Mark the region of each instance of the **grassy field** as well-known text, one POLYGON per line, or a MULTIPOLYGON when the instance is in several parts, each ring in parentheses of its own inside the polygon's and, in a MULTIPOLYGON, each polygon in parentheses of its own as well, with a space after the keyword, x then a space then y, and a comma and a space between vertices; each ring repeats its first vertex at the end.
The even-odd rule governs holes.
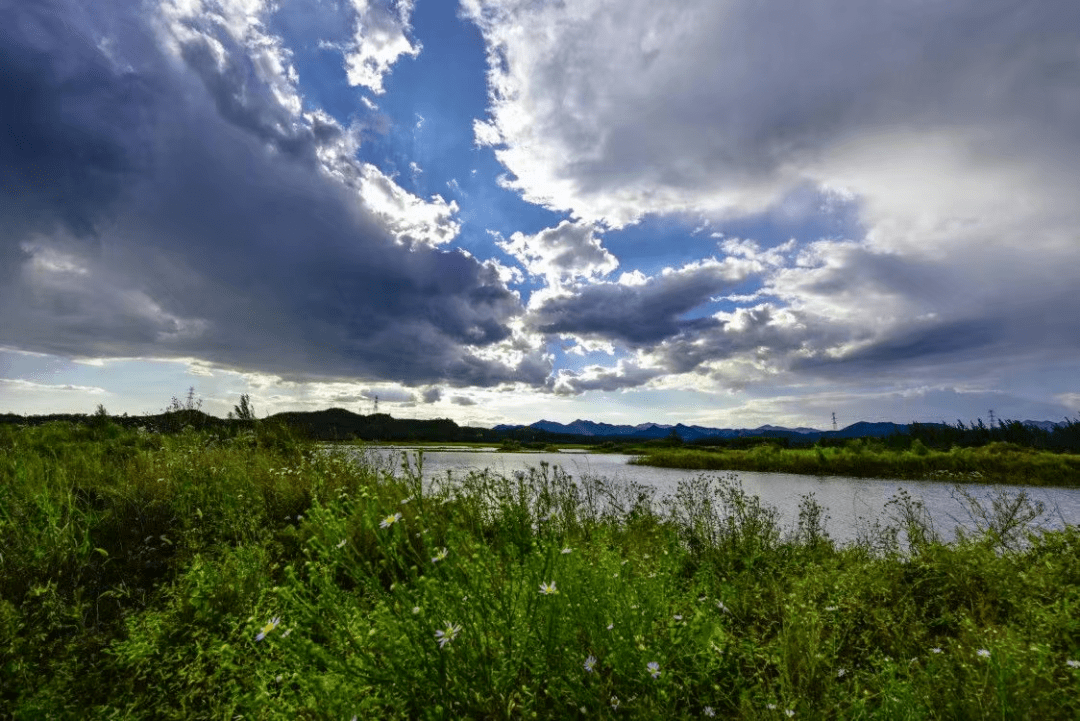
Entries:
POLYGON ((923 479, 1006 483, 1016 485, 1074 487, 1080 485, 1080 455, 1041 451, 1008 443, 997 442, 979 447, 955 447, 947 451, 928 449, 917 441, 907 450, 891 449, 881 442, 854 440, 842 446, 787 449, 765 444, 748 449, 670 448, 643 448, 633 464, 703 470, 734 470, 884 478, 923 479))
POLYGON ((230 439, 191 431, 172 436, 124 431, 103 421, 95 426, 0 427, 0 716, 15 718, 277 719, 458 718, 808 718, 1076 719, 1080 714, 1080 534, 1075 527, 1025 538, 1026 498, 1017 495, 982 513, 985 528, 947 546, 936 539, 918 502, 902 493, 853 546, 837 547, 827 536, 827 519, 812 497, 803 498, 799 522, 783 530, 775 511, 743 492, 735 477, 699 477, 665 500, 643 487, 610 487, 595 479, 578 485, 550 468, 506 479, 483 474, 425 489, 415 467, 387 469, 297 441, 261 424, 230 439))

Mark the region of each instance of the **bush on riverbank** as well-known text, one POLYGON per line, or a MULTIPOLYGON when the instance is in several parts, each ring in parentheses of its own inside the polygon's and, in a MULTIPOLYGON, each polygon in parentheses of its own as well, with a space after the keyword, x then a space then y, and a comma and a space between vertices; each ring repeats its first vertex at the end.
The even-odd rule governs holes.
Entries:
POLYGON ((1052 453, 999 442, 980 447, 956 447, 946 451, 931 450, 916 440, 907 451, 893 449, 880 442, 863 440, 848 441, 843 447, 814 447, 802 449, 787 449, 766 443, 744 450, 731 449, 705 450, 681 448, 651 449, 631 462, 641 465, 689 469, 782 472, 816 475, 841 475, 857 477, 895 478, 1009 483, 1015 485, 1050 486, 1080 486, 1080 455, 1052 453))
POLYGON ((1023 550, 1001 533, 984 533, 947 546, 938 541, 918 502, 902 494, 857 544, 839 549, 827 536, 827 519, 811 496, 804 499, 797 525, 782 529, 774 510, 745 494, 733 478, 698 478, 665 502, 648 489, 570 478, 548 467, 507 480, 484 474, 423 488, 415 464, 400 470, 359 462, 341 451, 324 452, 259 426, 230 440, 194 430, 172 437, 104 429, 91 438, 85 430, 59 425, 0 430, 0 708, 13 717, 256 718, 432 718, 701 717, 778 718, 794 717, 1075 718, 1080 710, 1080 536, 1076 528, 1034 536, 1023 550))

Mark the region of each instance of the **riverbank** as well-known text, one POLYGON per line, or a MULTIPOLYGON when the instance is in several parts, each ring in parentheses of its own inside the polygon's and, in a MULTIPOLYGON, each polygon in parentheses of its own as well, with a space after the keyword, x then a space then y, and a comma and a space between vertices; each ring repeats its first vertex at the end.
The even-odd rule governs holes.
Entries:
POLYGON ((765 444, 748 449, 646 448, 631 462, 638 465, 688 469, 777 472, 817 475, 841 475, 854 477, 945 480, 950 482, 1003 483, 1018 485, 1072 487, 1080 487, 1080 455, 1039 451, 1006 443, 993 443, 986 446, 939 451, 917 446, 910 450, 895 450, 874 442, 852 441, 844 446, 787 449, 765 444))
POLYGON ((132 432, 106 424, 96 427, 0 428, 0 703, 12 718, 74 717, 187 718, 615 718, 889 718, 1076 717, 1080 712, 1080 629, 1073 618, 1080 595, 1080 534, 1075 526, 1038 535, 1023 544, 1025 498, 984 511, 984 530, 953 544, 938 543, 918 501, 902 494, 860 543, 838 548, 828 537, 827 520, 812 497, 804 498, 797 528, 785 534, 773 511, 732 481, 704 478, 682 484, 670 502, 658 503, 642 488, 612 486, 543 469, 506 479, 480 475, 428 489, 407 471, 395 476, 261 425, 229 437, 194 431, 173 435, 132 432))

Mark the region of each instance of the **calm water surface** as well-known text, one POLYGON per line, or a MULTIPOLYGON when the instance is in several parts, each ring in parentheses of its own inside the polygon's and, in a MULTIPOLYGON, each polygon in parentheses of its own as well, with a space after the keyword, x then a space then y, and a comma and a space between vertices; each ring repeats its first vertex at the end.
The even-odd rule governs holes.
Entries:
MULTIPOLYGON (((822 477, 783 473, 700 471, 628 465, 631 456, 568 451, 552 453, 506 453, 483 449, 470 451, 425 449, 421 458, 424 478, 453 476, 461 479, 470 472, 486 470, 509 477, 516 471, 539 467, 542 462, 557 466, 574 478, 600 477, 613 482, 633 482, 657 488, 657 499, 675 492, 678 482, 704 474, 720 476, 735 473, 747 494, 759 496, 764 503, 780 510, 782 529, 792 529, 797 521, 800 497, 811 492, 830 515, 826 528, 833 539, 842 543, 855 540, 859 528, 878 518, 884 519, 885 503, 901 489, 925 503, 936 528, 945 539, 952 539, 957 525, 971 530, 975 527, 963 504, 954 498, 953 485, 945 482, 874 479, 829 476, 822 477)), ((991 493, 1001 488, 1015 492, 1026 490, 1031 499, 1045 503, 1045 512, 1037 525, 1046 528, 1061 528, 1065 524, 1080 525, 1080 489, 1034 488, 965 484, 964 489, 978 497, 988 507, 991 493)), ((393 456, 398 465, 403 453, 408 453, 411 464, 415 466, 416 450, 368 448, 386 462, 393 456)))

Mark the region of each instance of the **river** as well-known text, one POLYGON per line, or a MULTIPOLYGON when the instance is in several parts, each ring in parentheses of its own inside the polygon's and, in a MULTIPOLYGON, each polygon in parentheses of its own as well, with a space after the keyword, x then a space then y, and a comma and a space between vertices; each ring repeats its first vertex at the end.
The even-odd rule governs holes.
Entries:
MULTIPOLYGON (((463 477, 470 472, 483 470, 509 477, 515 472, 538 468, 542 462, 559 467, 573 478, 592 476, 618 483, 634 482, 656 488, 656 499, 675 493, 678 481, 703 475, 736 475, 747 495, 756 495, 766 504, 778 508, 782 530, 789 531, 796 525, 801 496, 811 493, 829 515, 826 529, 833 540, 843 544, 858 538, 860 528, 877 519, 885 520, 886 503, 902 489, 924 503, 936 529, 944 540, 953 540, 957 525, 972 531, 975 524, 949 482, 857 478, 837 476, 811 476, 785 473, 702 471, 629 465, 632 456, 569 451, 544 453, 509 453, 485 449, 473 450, 424 448, 422 458, 423 478, 463 477)), ((1004 490, 1015 493, 1027 491, 1030 500, 1043 502, 1046 510, 1035 525, 1044 528, 1062 528, 1064 524, 1080 525, 1080 489, 964 484, 964 489, 979 498, 988 509, 992 494, 1004 490)), ((403 453, 407 453, 411 463, 415 466, 417 449, 370 447, 385 462, 393 456, 398 467, 403 453)))

